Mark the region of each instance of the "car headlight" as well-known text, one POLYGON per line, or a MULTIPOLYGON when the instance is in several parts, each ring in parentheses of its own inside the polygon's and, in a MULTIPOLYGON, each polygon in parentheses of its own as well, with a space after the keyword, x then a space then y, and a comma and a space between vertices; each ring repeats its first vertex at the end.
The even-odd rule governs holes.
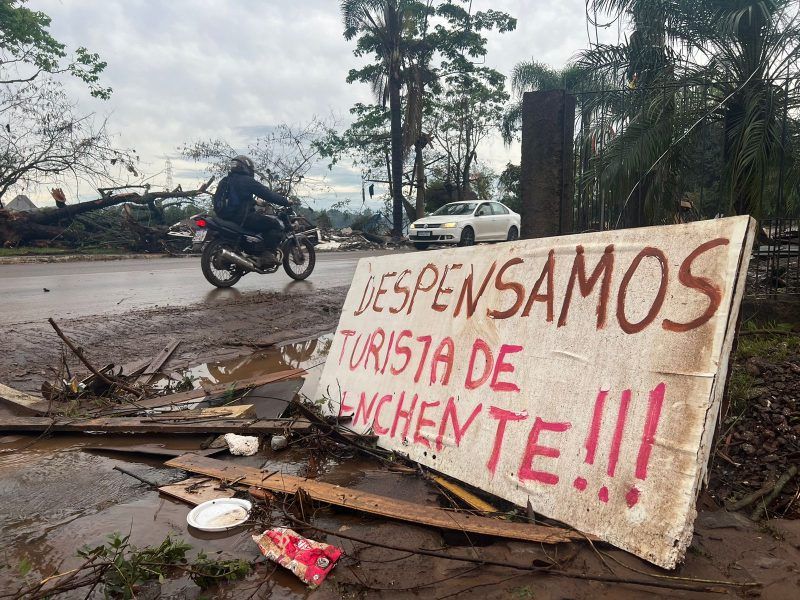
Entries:
POLYGON ((442 225, 440 226, 443 228, 453 228, 457 227, 458 224, 455 222, 449 222, 442 225))
POLYGON ((414 223, 413 222, 410 226, 410 229, 416 229, 417 227, 418 226, 414 223))

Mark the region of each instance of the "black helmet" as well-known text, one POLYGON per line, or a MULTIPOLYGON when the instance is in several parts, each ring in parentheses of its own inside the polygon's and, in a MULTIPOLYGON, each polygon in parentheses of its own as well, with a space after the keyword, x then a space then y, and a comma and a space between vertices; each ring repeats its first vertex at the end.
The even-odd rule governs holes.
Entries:
POLYGON ((254 176, 255 168, 253 161, 248 157, 244 155, 239 155, 231 159, 229 166, 230 172, 243 172, 250 176, 254 176))

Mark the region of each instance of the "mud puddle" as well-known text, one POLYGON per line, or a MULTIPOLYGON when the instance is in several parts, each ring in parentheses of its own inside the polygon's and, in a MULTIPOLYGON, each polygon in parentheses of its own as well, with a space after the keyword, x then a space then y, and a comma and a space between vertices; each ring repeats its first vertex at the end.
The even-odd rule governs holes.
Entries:
POLYGON ((285 370, 301 368, 306 370, 306 374, 300 378, 277 381, 251 390, 236 404, 254 404, 257 416, 264 418, 276 418, 296 396, 310 397, 315 394, 323 365, 332 343, 333 334, 326 334, 319 337, 298 342, 285 344, 243 356, 219 361, 209 361, 175 371, 155 382, 155 386, 162 389, 170 387, 182 390, 231 383, 285 370))
MULTIPOLYGON (((77 566, 82 562, 75 555, 80 546, 106 543, 111 533, 130 534, 134 546, 158 545, 168 535, 181 538, 193 546, 193 552, 203 550, 210 556, 255 561, 260 555, 250 536, 263 530, 257 525, 247 525, 228 532, 206 533, 189 527, 185 521, 191 506, 160 496, 157 491, 114 469, 119 466, 160 485, 178 482, 187 476, 179 470, 165 468, 158 457, 134 455, 113 455, 86 451, 100 436, 59 436, 30 445, 32 437, 8 436, 0 440, 0 591, 15 591, 23 580, 19 571, 25 563, 32 567, 27 577, 31 583, 77 566)), ((301 449, 291 449, 276 455, 265 449, 253 457, 235 458, 223 454, 219 457, 251 466, 304 476, 308 470, 308 453, 301 449)), ((197 448, 203 439, 192 436, 102 436, 104 444, 119 446, 149 444, 177 450, 197 448)), ((258 595, 276 598, 304 598, 308 591, 290 574, 277 570, 258 595)), ((339 464, 333 459, 315 467, 338 482, 356 483, 364 478, 364 471, 356 464, 339 464)), ((201 591, 186 578, 168 583, 163 592, 180 592, 180 597, 195 598, 201 591)), ((237 583, 235 589, 255 588, 265 577, 265 566, 256 570, 246 581, 237 583)), ((63 598, 84 598, 85 588, 63 598)), ((231 587, 229 597, 237 597, 231 587)))

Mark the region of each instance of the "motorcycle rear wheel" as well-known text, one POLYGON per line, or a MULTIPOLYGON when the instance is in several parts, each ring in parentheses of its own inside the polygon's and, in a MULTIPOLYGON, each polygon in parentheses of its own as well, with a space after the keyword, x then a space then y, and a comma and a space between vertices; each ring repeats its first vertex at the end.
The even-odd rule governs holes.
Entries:
POLYGON ((221 260, 217 256, 221 250, 226 249, 232 251, 230 245, 223 240, 215 240, 205 246, 202 253, 201 260, 201 269, 208 282, 219 288, 226 288, 235 285, 241 278, 243 274, 237 266, 227 263, 223 264, 221 260))
POLYGON ((296 240, 300 243, 296 249, 299 254, 300 261, 298 262, 291 240, 284 248, 283 266, 286 273, 293 279, 298 281, 304 280, 310 276, 313 271, 315 264, 315 249, 312 243, 307 238, 303 237, 296 240))

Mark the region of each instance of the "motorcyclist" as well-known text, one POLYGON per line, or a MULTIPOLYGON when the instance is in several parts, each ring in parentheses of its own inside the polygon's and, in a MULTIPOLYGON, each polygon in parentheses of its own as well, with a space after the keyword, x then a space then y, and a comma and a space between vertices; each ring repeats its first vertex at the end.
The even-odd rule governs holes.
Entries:
POLYGON ((271 215, 260 214, 254 210, 255 205, 265 206, 269 203, 287 207, 292 204, 289 199, 270 190, 254 179, 255 169, 253 161, 247 156, 239 155, 230 160, 228 175, 222 178, 218 185, 216 194, 225 194, 227 198, 224 209, 217 211, 219 217, 234 222, 247 230, 262 234, 266 250, 261 256, 262 267, 278 264, 276 251, 281 240, 283 227, 279 219, 271 215))

